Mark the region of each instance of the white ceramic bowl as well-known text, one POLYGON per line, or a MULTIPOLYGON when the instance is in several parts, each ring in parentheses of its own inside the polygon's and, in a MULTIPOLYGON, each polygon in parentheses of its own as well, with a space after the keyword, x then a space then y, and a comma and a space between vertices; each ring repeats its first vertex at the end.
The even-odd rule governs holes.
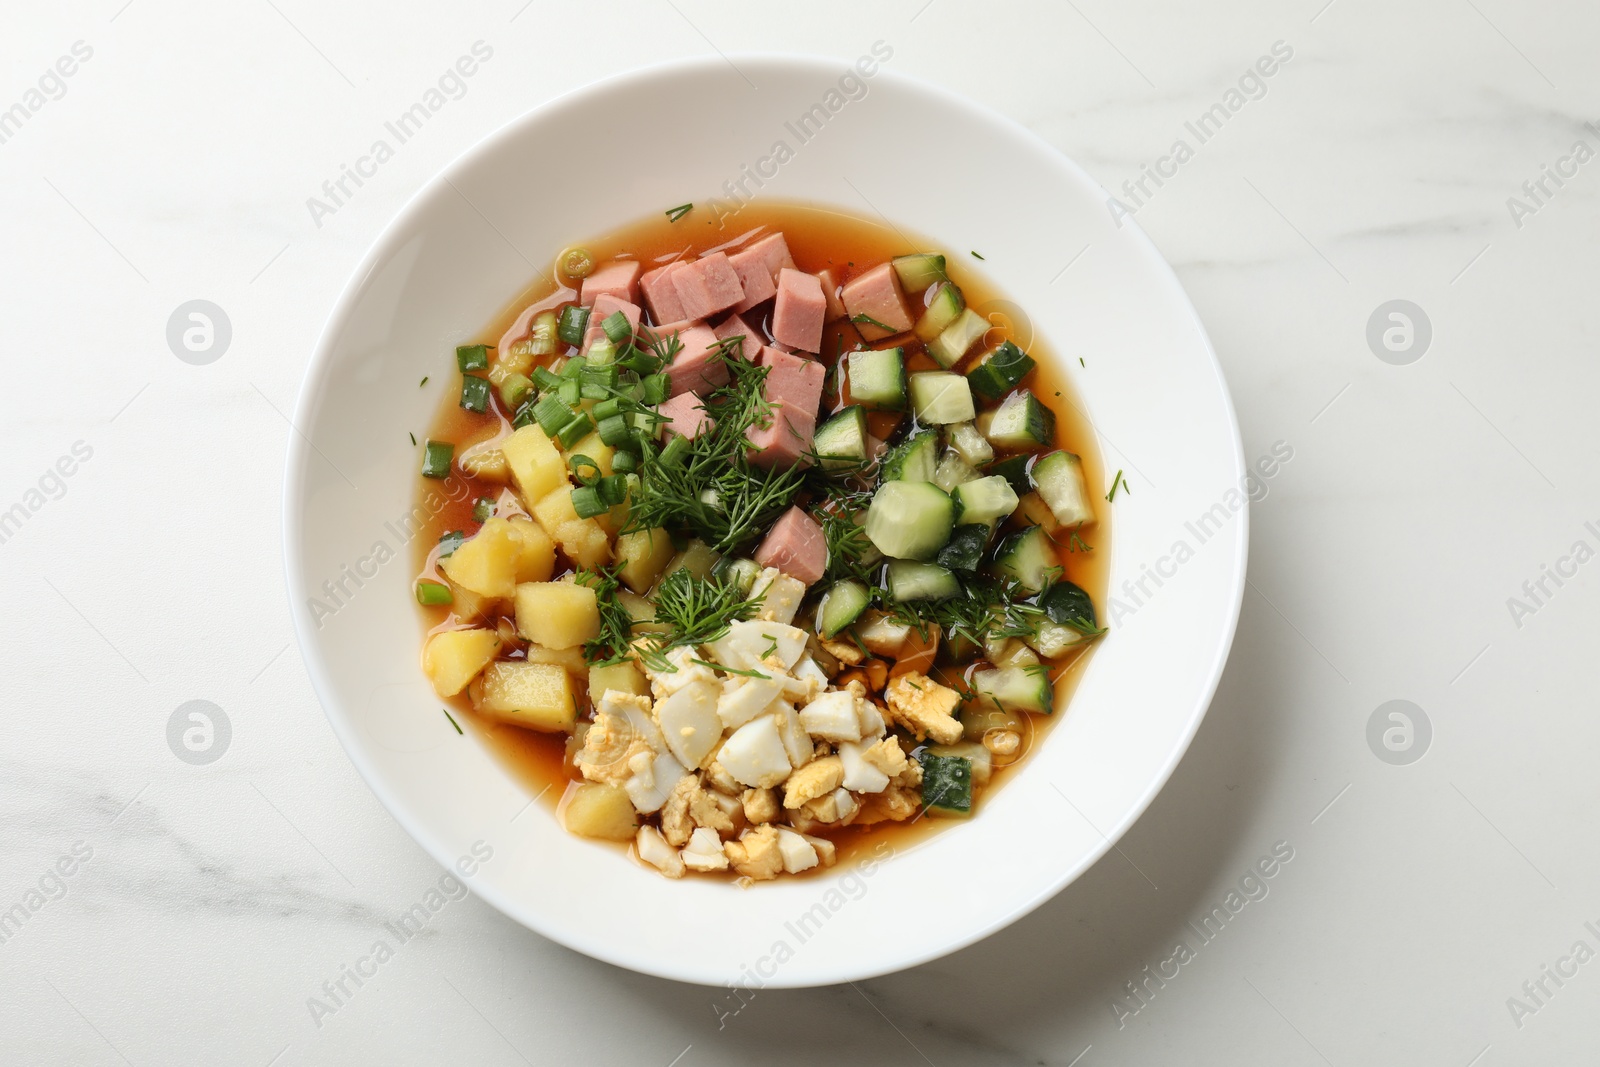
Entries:
POLYGON ((1102 190, 1072 163, 1015 123, 937 88, 880 69, 851 83, 842 60, 744 55, 733 60, 759 91, 720 59, 674 64, 616 78, 563 97, 494 133, 421 190, 377 242, 336 304, 303 383, 288 460, 285 507, 286 570, 303 658, 335 732, 382 803, 442 865, 493 850, 467 880, 474 892, 529 928, 581 952, 641 972, 713 985, 802 986, 864 978, 936 958, 1005 926, 1058 892, 1111 847, 1167 780, 1207 709, 1233 636, 1245 573, 1246 511, 1232 505, 1247 474, 1227 388, 1200 322, 1168 266, 1135 225, 1114 226, 1102 190), (1099 434, 1108 472, 1124 468, 1133 490, 1116 501, 1110 623, 1068 712, 1010 781, 974 816, 872 866, 743 889, 718 881, 665 879, 626 860, 617 849, 568 836, 475 740, 452 730, 418 667, 419 620, 412 603, 410 547, 402 543, 419 458, 405 436, 427 426, 452 378, 445 368, 453 346, 478 332, 566 244, 690 199, 705 204, 783 140, 793 151, 760 195, 830 204, 859 215, 876 212, 960 255, 977 248, 997 288, 1017 302, 1064 360, 1099 434), (598 145, 603 130, 636 130, 643 154, 619 153, 609 165, 551 164, 552 144, 598 145), (786 125, 816 106, 840 105, 805 144, 786 125))

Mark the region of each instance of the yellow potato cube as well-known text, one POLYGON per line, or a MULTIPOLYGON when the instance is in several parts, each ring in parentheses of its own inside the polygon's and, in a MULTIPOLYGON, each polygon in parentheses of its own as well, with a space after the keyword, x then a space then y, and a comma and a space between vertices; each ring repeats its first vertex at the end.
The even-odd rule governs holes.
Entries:
POLYGON ((614 448, 604 443, 596 431, 589 434, 574 444, 566 453, 569 459, 574 456, 583 455, 593 460, 603 476, 610 476, 613 472, 614 448))
POLYGON ((546 732, 570 732, 576 723, 576 704, 570 676, 562 667, 554 664, 513 661, 500 661, 490 665, 472 688, 473 705, 479 712, 510 724, 546 732))
POLYGON ((451 612, 462 622, 470 622, 481 619, 486 619, 499 612, 504 605, 504 600, 500 598, 485 597, 452 582, 450 586, 452 595, 451 612))
POLYGON ((625 790, 619 786, 593 783, 573 783, 562 801, 562 814, 565 827, 571 833, 581 836, 609 840, 624 841, 633 839, 637 830, 635 810, 625 790))
POLYGON ((454 553, 440 562, 440 567, 452 582, 484 597, 505 598, 512 596, 516 583, 517 565, 523 551, 523 542, 506 519, 492 516, 474 536, 461 544, 454 553))
POLYGON ((543 582, 518 585, 515 592, 515 616, 519 633, 533 643, 551 649, 567 649, 577 647, 598 636, 600 629, 598 598, 592 588, 568 582, 543 582))
POLYGON ((461 469, 470 476, 498 483, 504 483, 510 480, 510 469, 503 452, 498 449, 488 449, 463 456, 460 461, 461 469))
POLYGON ((554 569, 554 544, 549 534, 533 520, 516 515, 508 520, 521 545, 515 568, 517 583, 548 581, 554 569))
POLYGON ((561 488, 540 499, 533 509, 535 518, 560 546, 565 554, 583 567, 592 569, 603 565, 610 560, 610 543, 604 531, 593 519, 579 519, 571 501, 571 489, 561 488))
POLYGON ((672 542, 664 529, 648 529, 622 534, 616 540, 616 556, 621 563, 620 578, 633 592, 642 594, 650 588, 674 554, 672 542))
POLYGON ((591 704, 598 705, 606 692, 613 690, 636 695, 650 696, 650 686, 642 673, 633 663, 625 661, 617 664, 593 667, 589 671, 589 695, 591 704))
POLYGON ((499 654, 501 643, 496 631, 484 629, 464 629, 436 633, 424 645, 422 667, 440 697, 454 696, 467 686, 499 654))
POLYGON ((668 623, 655 621, 655 611, 654 604, 646 598, 619 588, 617 592, 618 602, 628 611, 633 621, 631 633, 672 633, 673 627, 668 623))
POLYGON ((559 451, 538 425, 529 425, 520 428, 501 444, 500 450, 504 454, 512 476, 525 502, 530 504, 543 498, 555 490, 569 485, 566 465, 559 451))
POLYGON ((584 657, 581 646, 564 649, 553 649, 530 644, 524 652, 528 662, 559 665, 576 677, 586 676, 591 669, 584 657))

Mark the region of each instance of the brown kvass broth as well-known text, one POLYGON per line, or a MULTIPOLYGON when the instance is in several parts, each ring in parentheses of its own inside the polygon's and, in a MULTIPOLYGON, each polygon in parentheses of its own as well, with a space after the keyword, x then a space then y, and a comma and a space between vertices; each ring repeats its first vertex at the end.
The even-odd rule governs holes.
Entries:
MULTIPOLYGON (((1002 340, 1013 340, 1039 363, 1023 384, 1056 413, 1055 447, 1079 454, 1097 523, 1079 535, 1088 552, 1063 529, 1054 540, 1067 578, 1085 590, 1103 615, 1106 603, 1110 508, 1104 498, 1108 482, 1092 429, 1063 371, 1066 354, 1053 351, 1031 328, 1020 311, 983 279, 981 264, 965 250, 947 249, 908 236, 883 222, 810 205, 756 201, 720 221, 697 209, 675 223, 660 214, 605 235, 573 242, 589 251, 597 265, 613 259, 639 259, 646 271, 688 253, 703 255, 722 248, 731 251, 769 232, 782 232, 798 269, 814 273, 831 267, 839 284, 898 255, 916 251, 944 252, 950 279, 961 288, 967 304, 998 324, 955 370, 964 371, 1002 340)), ((569 783, 582 780, 567 758, 567 735, 535 732, 476 715, 465 692, 446 701, 456 720, 479 737, 535 800, 554 813, 569 783)), ((418 477, 416 514, 427 516, 413 541, 417 577, 443 582, 435 566, 439 538, 452 530, 471 536, 479 526, 472 514, 478 497, 498 498, 506 487, 469 477, 457 465, 446 483, 418 477)), ((455 458, 489 447, 512 432, 509 418, 495 395, 486 413, 473 413, 458 406, 460 372, 449 368, 451 384, 425 437, 455 443, 455 458)), ((990 783, 975 795, 975 814, 991 792, 1007 782, 1065 709, 1096 643, 1088 641, 1048 664, 1055 689, 1056 716, 1021 714, 1025 732, 1020 754, 1004 767, 997 759, 990 783)), ((523 311, 536 303, 552 309, 577 300, 577 281, 560 275, 553 268, 530 283, 476 338, 461 338, 461 344, 484 343, 492 348, 523 311)), ((886 840, 894 849, 908 847, 949 820, 919 819, 828 831, 843 863, 886 840)), ((832 396, 833 364, 862 340, 849 321, 840 318, 826 326, 820 359, 830 367, 823 407, 837 410, 849 401, 832 396)), ((908 372, 943 369, 915 341, 904 337, 871 343, 882 348, 896 340, 906 348, 908 372)), ((883 440, 908 423, 909 414, 868 412, 869 432, 883 440)), ((449 607, 419 607, 427 634, 459 626, 449 607)), ((933 679, 957 686, 982 660, 951 666, 942 657, 933 679)), ((747 314, 747 320, 764 332, 771 309, 770 302, 747 314)), ((1004 524, 997 536, 1024 523, 1018 514, 1004 524)), ((557 575, 569 570, 558 555, 557 575)), ((577 684, 580 701, 587 687, 577 684)))

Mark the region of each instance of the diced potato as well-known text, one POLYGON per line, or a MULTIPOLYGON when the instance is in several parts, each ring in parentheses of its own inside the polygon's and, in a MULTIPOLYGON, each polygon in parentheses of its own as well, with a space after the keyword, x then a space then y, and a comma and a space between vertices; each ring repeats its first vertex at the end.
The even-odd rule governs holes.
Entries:
POLYGON ((669 623, 655 621, 655 607, 649 599, 619 588, 617 592, 617 600, 628 612, 633 620, 632 633, 671 633, 673 628, 669 623))
POLYGON ((621 841, 632 840, 637 830, 635 810, 625 790, 619 786, 590 783, 574 783, 569 789, 563 803, 564 827, 573 834, 594 838, 621 841))
POLYGON ((613 472, 614 448, 604 443, 595 431, 576 442, 566 453, 569 459, 574 456, 583 455, 593 460, 603 476, 610 476, 613 472))
POLYGON ((531 642, 552 649, 565 649, 577 647, 598 636, 600 629, 598 598, 592 588, 568 582, 545 582, 520 584, 515 591, 515 613, 518 631, 531 642))
POLYGON ((475 708, 480 712, 511 724, 546 732, 570 732, 576 723, 576 705, 571 677, 563 667, 553 664, 516 661, 499 661, 490 665, 474 685, 471 694, 475 708))
POLYGON ((529 645, 525 651, 526 658, 529 662, 559 665, 575 676, 580 677, 587 675, 590 669, 581 647, 562 649, 554 649, 536 645, 529 645))
POLYGON ((501 645, 498 635, 492 630, 474 628, 440 632, 429 638, 423 649, 423 668, 438 694, 443 697, 453 696, 467 686, 498 655, 501 645))
POLYGON ((507 520, 520 543, 520 547, 515 568, 516 583, 548 581, 554 569, 554 544, 549 534, 533 520, 518 516, 507 520))
POLYGON ((661 576, 663 578, 680 569, 686 569, 697 579, 706 579, 710 574, 712 569, 719 560, 720 555, 699 539, 693 539, 683 551, 676 554, 665 567, 661 576))
POLYGON ((632 662, 626 662, 589 668, 589 696, 592 704, 597 705, 607 691, 614 690, 632 694, 646 696, 650 695, 650 686, 642 673, 632 662))
POLYGON ((460 457, 461 469, 470 476, 498 483, 507 483, 510 479, 510 469, 504 454, 499 448, 480 451, 460 457))
POLYGON ((450 586, 452 594, 451 610, 460 621, 469 622, 490 617, 504 606, 504 599, 485 597, 452 582, 450 586))
POLYGON ((593 519, 579 519, 571 502, 571 488, 559 488, 538 501, 533 508, 534 516, 542 527, 552 536, 566 554, 581 566, 592 569, 606 564, 610 558, 610 542, 604 530, 593 519))
POLYGON ((474 536, 461 544, 454 553, 440 562, 440 567, 452 582, 484 597, 506 598, 511 596, 516 585, 517 565, 522 553, 522 541, 505 518, 491 517, 474 536))
POLYGON ((621 563, 620 578, 629 589, 641 594, 650 588, 674 554, 672 542, 664 529, 651 529, 622 534, 616 540, 616 556, 621 563))
POLYGON ((532 424, 520 428, 501 444, 501 450, 508 464, 510 473, 525 501, 531 505, 558 489, 569 485, 566 465, 555 445, 538 425, 532 424))

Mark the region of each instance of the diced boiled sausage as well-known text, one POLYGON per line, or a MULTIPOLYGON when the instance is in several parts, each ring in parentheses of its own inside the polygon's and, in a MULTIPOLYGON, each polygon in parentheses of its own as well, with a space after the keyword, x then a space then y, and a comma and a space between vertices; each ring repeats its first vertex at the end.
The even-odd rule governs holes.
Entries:
POLYGON ((779 273, 776 300, 771 322, 771 332, 775 340, 798 349, 814 353, 820 352, 822 333, 826 311, 826 301, 820 281, 813 275, 784 267, 779 273))
POLYGON ((622 300, 637 304, 639 297, 639 286, 642 267, 637 260, 617 260, 595 270, 581 282, 580 304, 591 307, 600 296, 608 294, 622 300))
POLYGON ((798 507, 792 507, 773 526, 754 553, 754 560, 763 567, 773 567, 809 585, 819 580, 825 572, 828 560, 828 552, 823 531, 818 523, 798 507))
POLYGON ((841 299, 845 309, 864 338, 870 341, 910 330, 913 324, 897 277, 891 264, 885 263, 854 278, 843 286, 841 299), (884 329, 866 321, 857 321, 857 318, 877 320, 889 329, 884 329))
POLYGON ((687 265, 672 273, 669 279, 676 290, 684 312, 683 317, 691 319, 704 319, 739 304, 744 298, 744 291, 739 278, 725 253, 718 252, 687 265))

